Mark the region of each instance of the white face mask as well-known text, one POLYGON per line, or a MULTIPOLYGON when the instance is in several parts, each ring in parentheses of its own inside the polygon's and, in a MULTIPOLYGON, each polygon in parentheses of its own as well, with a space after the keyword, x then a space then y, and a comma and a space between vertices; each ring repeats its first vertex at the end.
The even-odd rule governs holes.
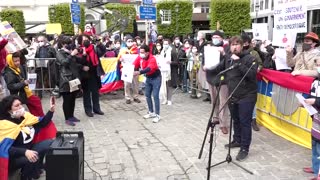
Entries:
POLYGON ((140 52, 140 56, 143 60, 146 56, 145 54, 141 54, 140 52))
POLYGON ((165 48, 163 49, 168 49, 169 47, 170 46, 166 44, 162 46, 165 48))
POLYGON ((197 51, 197 49, 192 49, 192 53, 196 53, 197 51))
POLYGON ((39 46, 41 47, 45 45, 45 43, 43 42, 39 42, 39 46))
POLYGON ((119 48, 120 46, 120 44, 115 44, 115 48, 119 48))
POLYGON ((137 40, 137 44, 140 45, 141 43, 141 41, 137 40))
POLYGON ((185 48, 189 48, 191 46, 189 44, 185 44, 184 46, 185 48))
POLYGON ((25 112, 25 108, 23 107, 18 110, 12 112, 11 115, 12 118, 17 118, 17 119, 22 117, 23 115, 24 117, 25 112))
POLYGON ((126 43, 127 47, 132 47, 133 43, 132 42, 128 42, 126 43))
POLYGON ((316 67, 318 73, 320 73, 320 67, 316 67))

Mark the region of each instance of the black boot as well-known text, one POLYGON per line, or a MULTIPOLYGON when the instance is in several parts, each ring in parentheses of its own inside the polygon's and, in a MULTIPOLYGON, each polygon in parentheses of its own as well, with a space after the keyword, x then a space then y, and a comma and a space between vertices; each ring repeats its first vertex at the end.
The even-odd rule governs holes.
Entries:
POLYGON ((253 118, 252 121, 252 127, 254 131, 259 131, 260 129, 256 122, 256 118, 253 118))

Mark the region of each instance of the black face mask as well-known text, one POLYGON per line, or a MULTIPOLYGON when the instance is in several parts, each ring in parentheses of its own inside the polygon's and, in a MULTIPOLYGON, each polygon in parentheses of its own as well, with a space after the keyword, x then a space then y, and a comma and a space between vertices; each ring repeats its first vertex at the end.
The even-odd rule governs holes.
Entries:
POLYGON ((90 41, 89 40, 85 40, 83 43, 83 46, 86 48, 88 48, 90 44, 90 41))
POLYGON ((243 46, 243 50, 248 50, 250 47, 251 46, 243 46))
POLYGON ((303 43, 302 48, 303 51, 308 51, 312 48, 311 44, 309 44, 303 43))
POLYGON ((71 49, 72 51, 72 45, 71 44, 67 44, 65 47, 66 49, 70 51, 71 49))

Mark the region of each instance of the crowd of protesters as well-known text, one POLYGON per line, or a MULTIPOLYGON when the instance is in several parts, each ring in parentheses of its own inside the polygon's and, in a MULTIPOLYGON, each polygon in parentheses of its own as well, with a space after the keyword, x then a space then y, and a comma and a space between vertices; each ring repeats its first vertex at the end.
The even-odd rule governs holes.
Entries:
MULTIPOLYGON (((251 39, 245 32, 241 36, 225 37, 223 32, 218 30, 213 32, 209 40, 205 38, 205 34, 198 33, 195 38, 176 36, 172 38, 159 35, 155 42, 146 41, 138 36, 127 35, 122 39, 118 36, 111 37, 107 35, 102 38, 95 35, 95 31, 88 26, 83 34, 75 36, 55 35, 50 43, 45 35, 40 35, 32 39, 32 41, 26 40, 28 48, 11 54, 7 53, 4 48, 7 42, 6 38, 0 37, 0 50, 1 92, 7 89, 13 97, 5 99, 6 106, 17 104, 17 110, 8 108, 2 110, 7 116, 11 115, 12 122, 20 123, 21 115, 12 117, 13 112, 22 108, 21 104, 26 104, 31 114, 45 117, 44 127, 51 120, 54 104, 52 103, 50 112, 44 115, 41 105, 42 91, 37 91, 36 95, 30 90, 27 72, 33 70, 42 81, 37 81, 36 87, 40 89, 45 87, 53 90, 52 94, 58 93, 63 99, 63 110, 66 124, 72 126, 81 120, 74 115, 76 97, 82 94, 84 111, 89 118, 95 115, 104 115, 99 102, 99 90, 101 86, 101 77, 104 73, 101 66, 100 57, 117 58, 119 64, 124 63, 123 54, 135 54, 138 58, 133 62, 134 68, 132 83, 124 82, 124 104, 141 103, 140 96, 145 95, 148 107, 148 113, 142 118, 151 119, 155 124, 161 120, 160 111, 160 105, 174 106, 172 95, 178 91, 190 94, 190 98, 198 99, 203 97, 203 101, 208 102, 215 105, 214 114, 211 120, 218 123, 223 134, 229 134, 229 113, 233 120, 233 141, 225 146, 232 148, 241 147, 236 159, 242 161, 246 159, 249 152, 252 136, 252 129, 259 131, 255 117, 257 94, 257 83, 256 74, 264 68, 273 70, 277 69, 275 61, 277 57, 275 53, 276 48, 286 48, 286 64, 293 69, 284 69, 279 71, 291 73, 294 77, 300 75, 318 77, 320 72, 316 65, 320 62, 319 37, 312 31, 305 36, 301 52, 291 47, 276 47, 268 40, 259 40, 251 39), (214 47, 220 54, 219 64, 213 67, 206 64, 205 50, 206 46, 214 47), (39 65, 44 62, 25 60, 34 58, 48 59, 43 67, 39 65), (138 80, 141 75, 147 77, 143 83, 138 80), (230 102, 226 105, 229 94, 234 91, 230 102), (244 75, 248 76, 236 87, 244 75), (222 76, 218 73, 230 69, 222 76), (70 86, 71 81, 76 83, 74 87, 70 86), (171 68, 163 68, 165 63, 171 68)), ((319 163, 315 157, 319 157, 320 138, 319 129, 314 129, 312 135, 313 168, 305 168, 304 171, 318 175, 319 163)), ((312 97, 305 101, 319 108, 320 101, 319 97, 312 97)), ((34 153, 29 152, 29 160, 34 153)), ((318 124, 320 120, 314 118, 318 124)), ((35 175, 30 173, 28 177, 35 175)))

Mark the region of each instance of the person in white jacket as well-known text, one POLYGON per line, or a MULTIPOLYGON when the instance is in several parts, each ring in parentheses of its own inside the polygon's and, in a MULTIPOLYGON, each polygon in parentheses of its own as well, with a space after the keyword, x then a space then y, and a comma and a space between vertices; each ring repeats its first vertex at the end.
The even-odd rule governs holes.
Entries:
POLYGON ((158 62, 159 67, 160 65, 160 69, 162 76, 162 82, 160 90, 160 95, 159 93, 160 99, 162 104, 172 105, 172 88, 169 87, 169 85, 171 78, 171 71, 170 67, 171 59, 171 53, 172 49, 170 45, 170 40, 168 39, 164 39, 163 43, 163 47, 161 52, 160 55, 159 61, 163 61, 162 62, 158 62))

